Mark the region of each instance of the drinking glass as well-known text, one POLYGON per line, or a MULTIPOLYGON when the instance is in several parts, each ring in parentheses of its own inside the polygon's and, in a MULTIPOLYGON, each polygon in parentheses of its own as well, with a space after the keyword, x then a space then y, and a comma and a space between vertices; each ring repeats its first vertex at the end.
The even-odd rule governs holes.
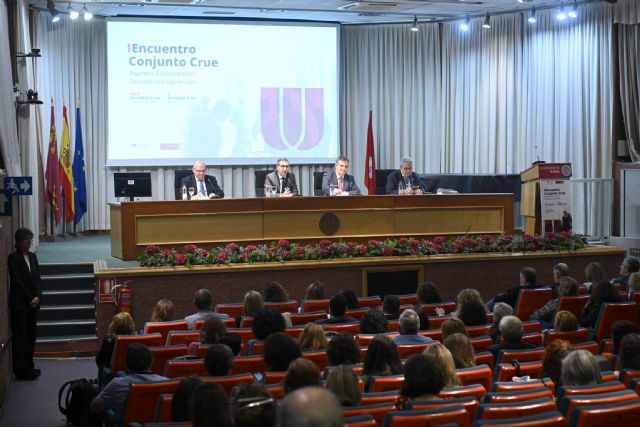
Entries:
POLYGON ((193 187, 189 187, 188 190, 188 192, 190 196, 191 199, 195 193, 195 188, 193 187))

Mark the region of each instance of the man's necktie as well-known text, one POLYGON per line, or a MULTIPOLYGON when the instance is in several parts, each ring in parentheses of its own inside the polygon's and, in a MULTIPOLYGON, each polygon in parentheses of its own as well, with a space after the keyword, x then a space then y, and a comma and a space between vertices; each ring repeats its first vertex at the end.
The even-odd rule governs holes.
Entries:
POLYGON ((339 177, 338 180, 338 186, 340 191, 344 190, 343 189, 343 177, 339 177))
POLYGON ((198 180, 199 186, 199 190, 198 190, 202 195, 206 195, 206 193, 204 185, 204 181, 200 180, 199 182, 198 180))
POLYGON ((285 183, 285 179, 286 178, 282 177, 280 179, 280 193, 284 192, 285 183))

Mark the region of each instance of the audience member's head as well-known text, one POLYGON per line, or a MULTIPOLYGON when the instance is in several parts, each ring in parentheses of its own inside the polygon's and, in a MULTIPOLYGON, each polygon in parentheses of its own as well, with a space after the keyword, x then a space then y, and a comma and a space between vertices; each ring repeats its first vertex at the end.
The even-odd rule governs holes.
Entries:
POLYGON ((476 302, 484 307, 484 303, 480 294, 476 289, 467 288, 462 290, 458 293, 456 299, 456 305, 457 309, 456 313, 459 313, 460 309, 465 303, 472 302, 476 302))
POLYGON ((264 385, 256 381, 242 383, 239 387, 233 399, 232 411, 236 427, 273 427, 275 423, 277 408, 275 400, 264 385))
POLYGON ((191 421, 191 407, 193 394, 197 386, 203 382, 196 375, 182 379, 174 391, 172 401, 172 422, 191 421))
POLYGON ((304 299, 313 300, 320 300, 325 298, 325 287, 323 283, 318 281, 310 283, 306 289, 305 295, 304 299))
POLYGON ((412 308, 417 314, 419 318, 420 322, 420 330, 429 330, 430 328, 430 322, 428 317, 423 309, 421 305, 417 304, 419 305, 414 305, 412 308))
POLYGON ((126 369, 129 374, 137 374, 149 371, 152 361, 152 354, 146 345, 139 343, 129 344, 126 350, 125 357, 125 365, 126 369))
POLYGON ((432 355, 439 369, 443 372, 445 383, 445 387, 450 388, 460 386, 461 382, 455 370, 455 363, 451 353, 443 344, 428 345, 423 352, 425 354, 432 355))
POLYGON ((384 297, 382 309, 384 314, 391 316, 396 319, 399 315, 400 305, 400 300, 398 296, 392 294, 388 294, 384 297))
POLYGON ((318 350, 326 348, 328 343, 325 337, 324 330, 322 326, 313 322, 309 322, 305 327, 299 338, 299 346, 302 351, 307 351, 318 350))
POLYGON ((411 399, 422 400, 431 400, 435 398, 445 386, 445 378, 433 355, 427 354, 413 354, 406 362, 404 368, 405 381, 400 391, 401 395, 411 399))
POLYGON ((401 335, 415 335, 420 329, 420 320, 418 314, 412 309, 408 309, 403 311, 399 318, 399 331, 401 335))
POLYGON ((242 344, 241 338, 239 334, 232 332, 228 332, 219 339, 218 343, 228 346, 231 350, 234 356, 238 356, 241 350, 242 344))
POLYGON ((230 412, 229 401, 225 392, 220 385, 213 383, 202 383, 195 388, 192 400, 192 417, 193 427, 234 427, 234 422, 230 412))
POLYGON ((292 361, 302 356, 298 343, 290 336, 282 332, 277 332, 270 335, 267 338, 264 343, 264 360, 270 371, 279 372, 287 371, 289 366, 292 361))
POLYGON ((522 338, 523 334, 523 330, 522 321, 518 317, 514 316, 504 316, 500 322, 499 327, 501 336, 508 342, 520 342, 522 338))
POLYGON ((558 312, 557 312, 554 323, 554 330, 560 332, 572 332, 577 330, 579 325, 578 320, 572 312, 563 310, 558 312))
POLYGON ((628 280, 628 289, 631 293, 640 291, 640 273, 638 272, 634 272, 629 275, 628 280))
POLYGON ((497 328, 502 318, 509 315, 513 315, 514 311, 512 307, 506 303, 502 302, 496 302, 493 308, 494 320, 494 324, 497 328))
POLYGON ((359 405, 361 398, 361 394, 358 377, 350 366, 346 365, 339 365, 329 372, 326 384, 326 388, 331 391, 336 395, 342 406, 355 406, 359 405))
POLYGON ((619 369, 640 370, 640 334, 636 333, 631 333, 626 335, 625 335, 621 342, 619 352, 619 369))
POLYGON ((574 349, 571 343, 565 340, 557 339, 552 342, 547 346, 544 358, 543 359, 543 365, 540 378, 549 377, 557 386, 559 384, 562 368, 562 360, 574 349))
POLYGON ((301 388, 311 386, 321 386, 320 372, 317 366, 311 360, 300 357, 290 363, 284 382, 284 390, 286 394, 301 388))
POLYGON ((638 328, 636 324, 627 320, 617 320, 612 326, 611 335, 612 333, 613 347, 613 354, 619 354, 619 350, 622 340, 627 334, 639 332, 638 328))
POLYGON ((620 273, 622 276, 627 277, 632 273, 640 271, 640 261, 633 257, 628 257, 623 260, 625 261, 621 264, 620 273))
POLYGON ((441 327, 443 340, 445 340, 451 335, 456 333, 460 333, 466 336, 468 335, 464 324, 461 320, 455 317, 451 317, 453 318, 448 319, 443 322, 441 327))
POLYGON ((331 316, 336 317, 340 317, 344 316, 347 309, 347 301, 345 297, 341 294, 335 294, 330 300, 329 304, 329 308, 331 316))
POLYGON ((458 313, 457 316, 467 327, 476 326, 487 325, 487 314, 484 305, 478 302, 474 301, 470 301, 462 304, 458 313))
POLYGON ((213 305, 213 299, 211 293, 208 289, 200 289, 195 292, 194 298, 194 302, 199 312, 200 311, 211 310, 213 305))
POLYGON ((158 322, 175 320, 176 316, 176 309, 174 304, 170 299, 162 298, 157 302, 152 311, 151 318, 151 322, 158 322))
POLYGON ((592 293, 590 299, 590 303, 595 305, 598 304, 614 302, 620 302, 621 299, 613 284, 607 281, 603 281, 593 285, 596 289, 592 289, 592 293))
POLYGON ((254 290, 251 290, 244 295, 243 304, 243 316, 252 317, 256 315, 260 310, 264 308, 264 304, 262 296, 260 293, 254 290))
POLYGON ((592 353, 586 350, 577 350, 570 353, 563 359, 562 363, 561 384, 564 386, 576 386, 598 384, 603 382, 599 365, 592 353))
POLYGON ((272 281, 265 284, 261 291, 264 302, 286 302, 290 299, 288 294, 282 285, 274 281, 272 281))
POLYGON ((114 338, 118 335, 133 335, 135 332, 135 326, 132 318, 129 312, 121 312, 114 315, 114 316, 110 324, 109 324, 107 336, 113 338, 114 338))
POLYGON ((460 333, 455 333, 445 338, 444 343, 445 347, 449 350, 453 358, 456 369, 466 368, 475 366, 475 357, 473 348, 467 336, 460 333))
POLYGON ((339 402, 333 393, 320 387, 306 387, 297 390, 287 395, 283 401, 279 409, 277 427, 343 427, 343 422, 342 409, 339 402))
POLYGON ((352 365, 360 363, 360 351, 357 343, 352 335, 346 332, 341 332, 330 339, 327 345, 327 355, 329 366, 335 366, 343 364, 348 365, 352 365))
POLYGON ((537 277, 537 273, 535 269, 531 267, 524 267, 520 272, 520 286, 535 285, 536 283, 537 277))
POLYGON ((365 359, 363 371, 364 375, 396 375, 402 373, 402 365, 396 344, 386 335, 376 335, 369 343, 367 353, 365 359))
POLYGON ((568 265, 564 263, 558 263, 554 265, 553 270, 553 278, 554 284, 559 284, 561 278, 569 276, 570 272, 568 265))
POLYGON ((564 276, 559 279, 558 293, 560 297, 571 296, 577 296, 579 293, 579 285, 575 279, 568 276, 564 276))
POLYGON ((284 318, 281 313, 277 309, 269 307, 265 307, 255 315, 252 326, 252 330, 255 338, 259 340, 265 340, 270 335, 277 332, 284 332, 286 326, 284 318))
POLYGON ((356 309, 360 307, 357 294, 356 294, 354 290, 350 288, 345 288, 340 291, 340 294, 345 297, 347 308, 348 310, 356 309))
POLYGON ((205 367, 209 375, 213 377, 228 376, 233 366, 233 362, 234 356, 232 351, 227 345, 217 343, 219 344, 211 344, 208 348, 205 354, 204 361, 205 367))
POLYGON ((416 296, 419 304, 424 304, 440 303, 443 302, 438 289, 432 282, 424 282, 418 286, 416 292, 416 296))
POLYGON ((591 283, 593 285, 607 280, 607 274, 602 265, 598 262, 593 262, 588 264, 585 268, 585 275, 586 281, 591 283))
POLYGON ((199 336, 200 338, 200 343, 207 344, 212 344, 217 342, 227 333, 227 329, 223 321, 219 317, 213 316, 206 319, 202 327, 201 327, 199 336))
POLYGON ((389 331, 389 326, 387 318, 384 315, 381 310, 375 308, 371 308, 361 317, 360 322, 360 333, 365 334, 372 334, 385 333, 389 331))

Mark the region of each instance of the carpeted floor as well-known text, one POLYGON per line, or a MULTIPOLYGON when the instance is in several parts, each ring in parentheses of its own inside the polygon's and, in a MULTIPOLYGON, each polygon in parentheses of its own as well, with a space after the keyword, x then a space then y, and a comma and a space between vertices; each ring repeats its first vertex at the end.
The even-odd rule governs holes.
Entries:
POLYGON ((97 369, 94 358, 71 358, 67 359, 36 359, 35 366, 41 369, 42 375, 35 381, 12 381, 0 422, 0 427, 61 427, 66 425, 64 416, 58 411, 58 391, 61 385, 70 379, 85 378, 94 378, 97 374, 97 369))
POLYGON ((77 239, 61 240, 54 242, 47 242, 41 241, 35 251, 38 257, 40 263, 76 263, 93 262, 101 259, 106 260, 108 268, 125 268, 139 265, 136 261, 130 261, 126 262, 111 256, 111 244, 110 235, 105 234, 83 236, 77 239))

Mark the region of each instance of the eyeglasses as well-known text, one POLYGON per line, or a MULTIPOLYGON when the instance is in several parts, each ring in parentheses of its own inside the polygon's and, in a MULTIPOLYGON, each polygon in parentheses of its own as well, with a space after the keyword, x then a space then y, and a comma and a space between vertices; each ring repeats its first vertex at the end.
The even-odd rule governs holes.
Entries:
POLYGON ((290 166, 287 164, 281 164, 279 165, 278 166, 278 167, 283 168, 287 168, 290 166))
POLYGON ((246 409, 260 406, 273 403, 276 401, 271 397, 248 397, 244 398, 236 399, 235 402, 239 409, 246 409))

